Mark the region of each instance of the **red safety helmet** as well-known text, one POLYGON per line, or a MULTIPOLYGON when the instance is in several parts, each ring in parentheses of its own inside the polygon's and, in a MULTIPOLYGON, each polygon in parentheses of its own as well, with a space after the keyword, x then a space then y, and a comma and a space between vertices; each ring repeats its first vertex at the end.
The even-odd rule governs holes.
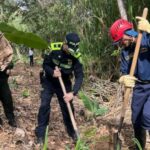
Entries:
POLYGON ((133 24, 127 21, 128 20, 121 19, 119 19, 115 21, 110 28, 110 34, 113 41, 113 42, 117 42, 118 41, 122 38, 125 31, 133 28, 133 24))

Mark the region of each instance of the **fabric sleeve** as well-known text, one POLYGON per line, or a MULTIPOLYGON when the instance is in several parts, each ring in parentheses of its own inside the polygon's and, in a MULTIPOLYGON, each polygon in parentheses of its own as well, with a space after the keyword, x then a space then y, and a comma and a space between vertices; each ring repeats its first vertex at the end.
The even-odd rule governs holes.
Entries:
POLYGON ((150 48, 150 33, 143 32, 142 43, 148 47, 150 48))
POLYGON ((83 74, 83 66, 78 59, 77 59, 74 66, 74 71, 75 79, 75 83, 73 87, 73 94, 76 95, 80 89, 82 84, 84 75, 83 74))
POLYGON ((51 67, 52 59, 52 53, 48 54, 50 55, 45 55, 45 56, 43 64, 43 68, 47 75, 49 76, 53 76, 54 71, 51 67))
POLYGON ((122 75, 125 75, 129 73, 129 66, 127 61, 123 52, 121 54, 121 60, 120 71, 122 75))

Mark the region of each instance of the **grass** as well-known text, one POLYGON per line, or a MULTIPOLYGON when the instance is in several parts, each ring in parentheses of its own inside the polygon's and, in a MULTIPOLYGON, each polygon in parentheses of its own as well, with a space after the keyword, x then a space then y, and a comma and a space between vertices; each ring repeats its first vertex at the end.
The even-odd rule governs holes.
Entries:
POLYGON ((48 146, 48 129, 49 131, 48 125, 46 129, 46 130, 44 143, 43 148, 42 150, 47 150, 48 146))
POLYGON ((75 149, 76 150, 89 150, 89 148, 86 143, 86 142, 80 139, 79 138, 76 144, 75 149))
POLYGON ((93 100, 92 100, 88 97, 82 92, 80 92, 79 95, 82 100, 83 103, 86 109, 90 111, 93 115, 94 117, 99 116, 101 116, 107 113, 108 111, 109 110, 105 107, 101 106, 99 106, 98 102, 97 102, 93 100))
POLYGON ((134 143, 136 144, 139 150, 143 150, 138 140, 139 139, 133 138, 134 143))

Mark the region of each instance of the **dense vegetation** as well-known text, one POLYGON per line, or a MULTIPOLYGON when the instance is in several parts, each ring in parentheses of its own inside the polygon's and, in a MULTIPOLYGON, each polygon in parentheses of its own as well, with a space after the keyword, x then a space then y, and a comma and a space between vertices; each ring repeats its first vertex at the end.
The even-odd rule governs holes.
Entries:
MULTIPOLYGON (((83 60, 86 72, 96 75, 102 78, 109 79, 115 79, 118 74, 118 58, 117 53, 112 46, 109 35, 109 28, 113 21, 120 17, 117 4, 117 0, 55 0, 0 0, 0 18, 1 22, 5 22, 21 31, 30 32, 34 33, 38 35, 44 39, 49 42, 58 41, 63 41, 66 33, 74 31, 80 34, 81 39, 81 43, 80 48, 83 54, 83 60)), ((145 6, 149 8, 150 5, 149 0, 124 0, 126 10, 128 15, 128 19, 136 24, 135 16, 142 14, 142 11, 145 6)), ((24 46, 21 45, 22 49, 26 50, 24 46)))

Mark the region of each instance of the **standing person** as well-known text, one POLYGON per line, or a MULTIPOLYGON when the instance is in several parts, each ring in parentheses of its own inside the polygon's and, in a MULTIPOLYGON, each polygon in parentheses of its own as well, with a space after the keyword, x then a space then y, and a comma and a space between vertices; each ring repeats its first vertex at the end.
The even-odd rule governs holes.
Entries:
POLYGON ((76 96, 80 88, 83 81, 83 70, 82 65, 80 61, 81 59, 81 55, 79 52, 79 44, 80 40, 79 36, 75 33, 70 33, 66 35, 66 39, 65 42, 60 50, 56 50, 52 51, 49 55, 45 57, 43 65, 43 68, 45 72, 45 77, 42 84, 43 89, 41 93, 41 104, 39 109, 38 118, 38 125, 36 128, 35 132, 37 137, 38 143, 43 143, 44 141, 45 132, 46 128, 49 123, 50 109, 50 104, 53 94, 56 93, 62 113, 63 117, 64 123, 66 127, 68 135, 75 141, 77 139, 69 114, 67 107, 66 102, 70 102, 72 110, 74 113, 74 109, 72 101, 74 96, 76 96), (61 76, 64 82, 67 91, 67 95, 63 95, 63 92, 60 85, 58 78, 61 76), (75 77, 75 82, 73 88, 72 87, 71 79, 73 75, 73 72, 75 77), (58 65, 59 69, 56 67, 58 65))
MULTIPOLYGON (((119 80, 119 82, 123 84, 127 87, 133 88, 133 94, 131 107, 132 109, 132 120, 134 131, 135 138, 137 138, 143 150, 145 149, 146 139, 146 131, 147 129, 150 133, 150 68, 149 70, 150 64, 150 26, 149 22, 145 19, 141 17, 137 17, 137 19, 139 19, 138 25, 138 29, 142 31, 143 31, 143 37, 141 42, 139 55, 138 58, 134 76, 130 76, 129 73, 132 61, 134 51, 137 40, 138 33, 133 29, 133 24, 125 20, 121 19, 116 20, 112 25, 110 29, 110 34, 114 43, 122 48, 121 55, 121 71, 122 75, 119 80)), ((136 150, 138 150, 138 147, 136 147, 136 150)))
MULTIPOLYGON (((13 104, 12 97, 8 82, 8 79, 10 71, 13 67, 13 63, 11 62, 13 53, 12 47, 11 46, 7 40, 3 35, 4 34, 0 33, 0 99, 2 103, 6 117, 7 117, 9 125, 13 127, 17 127, 16 121, 15 120, 13 104)), ((2 119, 0 119, 0 124, 2 124, 2 119)))
POLYGON ((34 64, 34 57, 33 59, 34 55, 33 49, 34 50, 32 47, 30 50, 29 48, 29 54, 30 62, 30 66, 33 66, 34 64))

